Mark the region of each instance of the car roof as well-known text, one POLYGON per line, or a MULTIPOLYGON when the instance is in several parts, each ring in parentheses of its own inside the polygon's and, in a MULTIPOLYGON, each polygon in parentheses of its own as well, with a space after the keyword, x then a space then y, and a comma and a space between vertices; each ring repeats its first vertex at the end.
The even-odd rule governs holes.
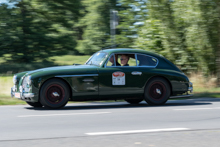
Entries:
POLYGON ((151 55, 157 57, 161 57, 163 56, 152 52, 140 49, 136 49, 124 48, 114 48, 112 49, 107 49, 99 51, 101 52, 106 52, 110 54, 113 53, 123 53, 121 52, 126 53, 137 53, 151 55))

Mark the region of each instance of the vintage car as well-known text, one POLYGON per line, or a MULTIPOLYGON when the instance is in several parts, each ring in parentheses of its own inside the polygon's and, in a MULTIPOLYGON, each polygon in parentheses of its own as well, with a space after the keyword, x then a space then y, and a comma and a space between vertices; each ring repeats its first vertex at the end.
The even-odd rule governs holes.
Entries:
POLYGON ((137 104, 144 100, 150 105, 163 105, 169 98, 188 97, 192 95, 187 92, 192 92, 193 88, 192 84, 184 73, 168 60, 160 55, 143 50, 135 49, 108 49, 99 51, 94 54, 82 65, 76 64, 69 66, 61 66, 46 68, 18 73, 14 75, 13 79, 14 85, 11 89, 11 96, 25 101, 30 105, 34 107, 40 107, 44 106, 52 109, 60 108, 66 105, 68 101, 114 100, 123 99, 129 103, 133 104, 137 104))

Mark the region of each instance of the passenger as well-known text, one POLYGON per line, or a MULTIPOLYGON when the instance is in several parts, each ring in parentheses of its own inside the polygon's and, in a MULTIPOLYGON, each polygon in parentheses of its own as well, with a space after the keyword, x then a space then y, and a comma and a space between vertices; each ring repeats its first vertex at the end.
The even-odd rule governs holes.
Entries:
POLYGON ((123 56, 122 54, 120 61, 121 59, 121 64, 124 66, 129 66, 128 61, 129 61, 129 57, 128 56, 123 54, 123 56))
POLYGON ((118 56, 119 55, 115 54, 116 66, 120 66, 122 65, 118 63, 118 56))
MULTIPOLYGON (((115 65, 114 62, 114 56, 110 56, 112 57, 108 60, 113 64, 110 66, 114 66, 115 65)), ((116 63, 116 66, 122 66, 118 63, 117 58, 118 60, 118 55, 115 55, 116 63)))

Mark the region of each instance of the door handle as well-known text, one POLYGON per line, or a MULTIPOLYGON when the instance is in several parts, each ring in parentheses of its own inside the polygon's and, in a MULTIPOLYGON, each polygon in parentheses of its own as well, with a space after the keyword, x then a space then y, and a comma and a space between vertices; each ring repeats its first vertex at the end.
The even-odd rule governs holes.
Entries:
POLYGON ((94 82, 94 79, 84 79, 83 82, 94 82))
POLYGON ((130 74, 135 75, 142 75, 142 72, 134 71, 130 74))

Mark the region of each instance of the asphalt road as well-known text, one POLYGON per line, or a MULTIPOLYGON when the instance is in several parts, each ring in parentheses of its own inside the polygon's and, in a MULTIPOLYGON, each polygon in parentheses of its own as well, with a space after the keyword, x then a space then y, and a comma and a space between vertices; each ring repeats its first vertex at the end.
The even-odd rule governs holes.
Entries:
POLYGON ((150 106, 143 101, 140 105, 131 105, 124 102, 119 102, 107 103, 103 102, 81 103, 68 104, 65 108, 57 110, 51 110, 43 108, 34 108, 27 105, 13 106, 0 106, 0 147, 14 146, 15 147, 31 146, 42 147, 55 146, 94 147, 140 147, 213 147, 220 147, 220 99, 206 98, 201 99, 175 100, 170 100, 163 106, 150 106))

